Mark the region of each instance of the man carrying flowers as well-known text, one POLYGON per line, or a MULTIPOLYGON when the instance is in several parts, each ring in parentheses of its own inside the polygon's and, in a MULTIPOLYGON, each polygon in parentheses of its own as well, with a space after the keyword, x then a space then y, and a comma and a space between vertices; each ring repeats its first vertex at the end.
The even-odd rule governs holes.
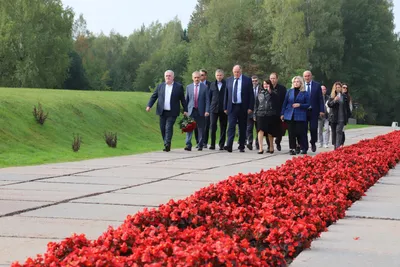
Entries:
MULTIPOLYGON (((200 82, 200 71, 196 71, 192 73, 192 77, 193 83, 186 87, 186 101, 188 108, 188 116, 194 119, 197 125, 198 133, 198 150, 202 151, 204 144, 204 140, 203 136, 205 124, 205 118, 209 116, 210 104, 210 100, 207 86, 200 82)), ((186 144, 185 151, 191 151, 192 147, 191 139, 192 139, 193 132, 186 132, 186 144)))

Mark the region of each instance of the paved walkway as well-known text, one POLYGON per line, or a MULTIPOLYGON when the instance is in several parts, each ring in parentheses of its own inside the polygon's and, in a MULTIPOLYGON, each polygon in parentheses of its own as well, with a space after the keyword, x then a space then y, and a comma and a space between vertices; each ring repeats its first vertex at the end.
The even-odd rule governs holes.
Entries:
MULTIPOLYGON (((203 187, 239 173, 257 172, 280 165, 292 157, 288 155, 288 140, 283 139, 283 152, 259 155, 254 151, 228 153, 208 150, 187 152, 182 149, 165 152, 148 153, 140 155, 89 160, 78 162, 0 169, 0 267, 8 266, 15 260, 23 261, 29 256, 34 256, 38 253, 45 253, 47 242, 60 240, 74 233, 84 233, 91 239, 97 238, 109 225, 116 226, 122 223, 126 216, 147 207, 156 207, 172 198, 177 199, 183 198, 203 187)), ((329 227, 329 232, 323 234, 321 238, 313 242, 311 250, 305 251, 291 264, 296 267, 301 266, 400 266, 398 243, 400 238, 400 172, 398 168, 371 189, 363 200, 356 203, 348 213, 348 217, 329 227)), ((362 139, 370 138, 393 131, 390 127, 372 127, 346 131, 346 144, 355 143, 362 139)), ((330 151, 331 149, 318 149, 318 152, 330 151)))

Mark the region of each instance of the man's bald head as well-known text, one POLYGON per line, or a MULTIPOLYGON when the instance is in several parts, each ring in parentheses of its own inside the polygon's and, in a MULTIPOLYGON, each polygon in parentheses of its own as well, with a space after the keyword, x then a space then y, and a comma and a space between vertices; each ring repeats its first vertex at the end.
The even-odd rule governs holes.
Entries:
POLYGON ((233 74, 235 78, 239 78, 240 77, 242 73, 242 69, 240 65, 235 65, 233 68, 233 74))
POLYGON ((308 70, 304 71, 303 76, 303 77, 306 83, 309 83, 312 79, 312 75, 311 71, 308 70))

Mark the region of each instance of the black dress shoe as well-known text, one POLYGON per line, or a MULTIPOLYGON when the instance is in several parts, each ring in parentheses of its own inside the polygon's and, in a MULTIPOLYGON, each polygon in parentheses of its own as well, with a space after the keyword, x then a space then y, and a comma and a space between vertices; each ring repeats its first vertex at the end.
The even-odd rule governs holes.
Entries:
POLYGON ((243 148, 238 150, 243 153, 244 151, 245 153, 245 149, 243 148))
POLYGON ((247 144, 247 148, 250 150, 253 150, 253 148, 252 144, 247 144))
POLYGON ((281 145, 280 144, 276 144, 276 147, 278 151, 281 151, 281 145))
POLYGON ((291 149, 289 153, 291 155, 296 155, 296 154, 295 150, 291 149))
POLYGON ((263 154, 264 153, 264 149, 263 151, 258 151, 257 154, 263 154))
POLYGON ((232 152, 232 148, 228 148, 227 146, 226 152, 227 150, 230 154, 232 152))
POLYGON ((300 153, 300 147, 297 147, 295 151, 297 155, 298 154, 300 153))
POLYGON ((228 146, 224 146, 223 148, 224 150, 228 150, 229 149, 228 146))
POLYGON ((170 145, 166 145, 165 147, 165 151, 168 152, 170 151, 171 147, 170 145))
POLYGON ((185 147, 184 150, 187 151, 191 151, 192 150, 191 147, 185 147))
POLYGON ((224 147, 220 147, 219 150, 221 151, 225 150, 224 147))
POLYGON ((203 148, 207 148, 207 144, 203 146, 203 148))
POLYGON ((306 153, 307 155, 307 151, 303 150, 302 149, 301 154, 305 155, 306 153))
POLYGON ((316 144, 314 143, 311 144, 312 152, 316 152, 316 144))
POLYGON ((215 150, 215 146, 210 146, 209 149, 211 150, 215 150))
POLYGON ((268 151, 268 153, 273 154, 275 152, 273 151, 268 151))
POLYGON ((198 151, 202 151, 203 149, 203 147, 199 147, 198 150, 198 151))

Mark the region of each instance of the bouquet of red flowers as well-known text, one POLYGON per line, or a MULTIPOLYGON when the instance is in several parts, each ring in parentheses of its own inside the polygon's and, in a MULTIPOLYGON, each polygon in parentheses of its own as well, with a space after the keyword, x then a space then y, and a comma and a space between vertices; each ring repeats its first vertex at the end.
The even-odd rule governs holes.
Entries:
POLYGON ((182 131, 182 133, 187 132, 191 132, 195 129, 197 124, 196 123, 193 118, 192 118, 188 116, 184 116, 180 121, 179 124, 180 128, 182 131))

